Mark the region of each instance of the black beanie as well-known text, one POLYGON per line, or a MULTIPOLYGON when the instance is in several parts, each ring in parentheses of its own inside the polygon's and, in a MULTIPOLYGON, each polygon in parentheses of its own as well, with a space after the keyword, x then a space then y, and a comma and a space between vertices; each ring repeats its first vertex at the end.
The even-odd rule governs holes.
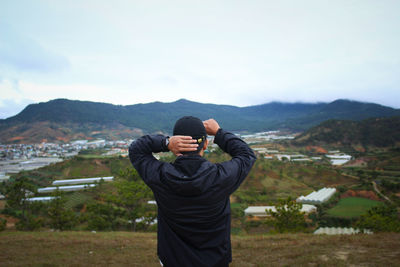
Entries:
POLYGON ((173 131, 173 135, 181 135, 190 136, 194 139, 196 140, 199 145, 197 151, 189 152, 185 152, 182 154, 190 154, 197 153, 203 148, 205 140, 207 137, 206 129, 205 128, 202 121, 198 118, 191 116, 185 116, 181 118, 180 118, 175 124, 173 131))

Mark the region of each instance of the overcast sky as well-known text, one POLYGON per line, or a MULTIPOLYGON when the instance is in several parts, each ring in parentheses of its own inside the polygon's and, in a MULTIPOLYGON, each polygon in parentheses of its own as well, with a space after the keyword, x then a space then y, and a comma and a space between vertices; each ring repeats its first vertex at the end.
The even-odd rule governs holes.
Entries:
POLYGON ((277 101, 294 102, 328 102, 341 98, 378 103, 400 109, 400 0, 394 0, 342 0, 329 1, 321 0, 284 1, 254 0, 199 1, 191 0, 174 1, 132 0, 55 1, 51 0, 0 0, 0 119, 17 114, 28 104, 46 101, 57 98, 97 101, 124 105, 157 101, 170 102, 183 98, 199 102, 245 106, 277 101))

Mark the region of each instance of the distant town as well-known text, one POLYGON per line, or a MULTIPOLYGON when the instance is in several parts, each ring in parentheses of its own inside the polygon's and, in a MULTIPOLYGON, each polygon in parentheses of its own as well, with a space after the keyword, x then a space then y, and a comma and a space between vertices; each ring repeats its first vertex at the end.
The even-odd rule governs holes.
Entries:
MULTIPOLYGON (((76 156, 81 150, 94 149, 104 149, 103 156, 128 156, 128 148, 133 139, 128 139, 115 141, 101 140, 77 140, 70 143, 65 143, 61 144, 57 143, 23 144, 0 144, 0 181, 5 180, 9 178, 8 174, 17 173, 24 170, 32 170, 76 156)), ((282 140, 287 140, 294 139, 295 134, 276 131, 263 132, 245 135, 241 135, 241 138, 252 146, 255 152, 267 159, 273 159, 293 161, 319 161, 323 157, 308 157, 304 155, 296 153, 286 153, 261 147, 257 147, 257 144, 282 140)), ((341 165, 353 158, 349 155, 344 154, 339 151, 330 151, 324 156, 331 161, 331 165, 341 165)), ((209 147, 209 151, 213 151, 217 146, 215 144, 209 147)))

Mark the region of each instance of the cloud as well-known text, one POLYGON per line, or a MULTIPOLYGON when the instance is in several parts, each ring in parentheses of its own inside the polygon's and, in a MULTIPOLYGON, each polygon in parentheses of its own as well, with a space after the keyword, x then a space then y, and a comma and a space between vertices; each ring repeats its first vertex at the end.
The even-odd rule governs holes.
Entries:
POLYGON ((20 34, 7 24, 0 22, 0 66, 10 67, 17 71, 46 73, 59 71, 70 68, 70 64, 67 58, 51 51, 47 49, 38 42, 26 35, 20 34))
POLYGON ((33 103, 33 101, 28 99, 0 99, 0 119, 5 119, 15 115, 22 111, 26 106, 32 103, 33 103))

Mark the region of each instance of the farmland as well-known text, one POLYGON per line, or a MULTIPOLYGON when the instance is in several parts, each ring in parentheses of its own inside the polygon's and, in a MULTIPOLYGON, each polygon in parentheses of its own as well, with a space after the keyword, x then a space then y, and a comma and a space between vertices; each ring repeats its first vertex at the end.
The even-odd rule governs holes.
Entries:
POLYGON ((381 202, 372 200, 364 198, 354 197, 347 197, 349 198, 344 198, 340 200, 336 206, 328 210, 327 213, 332 216, 340 217, 351 218, 357 217, 364 214, 370 209, 375 206, 381 205, 383 203, 381 202))

